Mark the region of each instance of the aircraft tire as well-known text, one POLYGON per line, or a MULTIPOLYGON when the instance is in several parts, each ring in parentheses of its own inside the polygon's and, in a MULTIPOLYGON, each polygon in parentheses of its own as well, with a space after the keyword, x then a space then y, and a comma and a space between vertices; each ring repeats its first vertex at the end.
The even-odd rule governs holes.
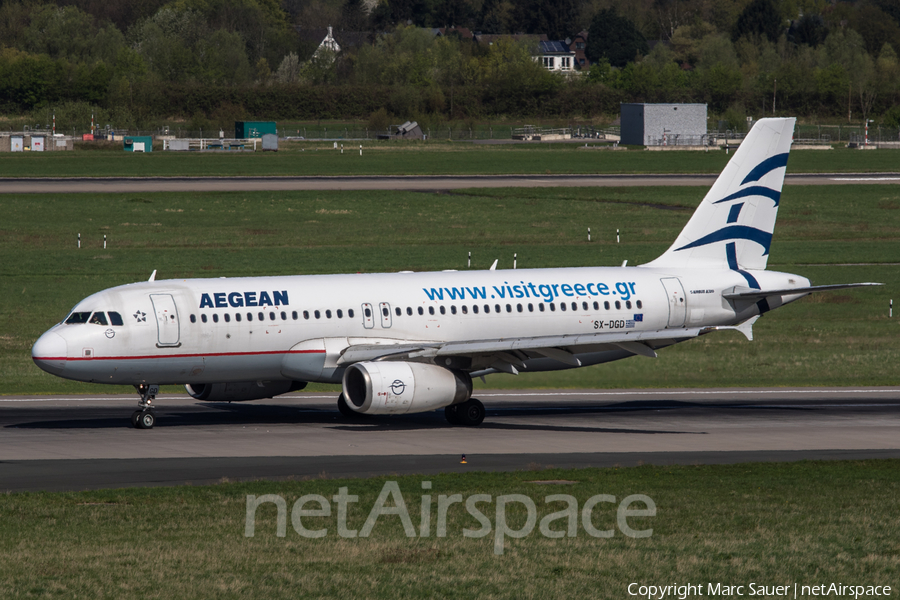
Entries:
POLYGON ((135 410, 131 416, 131 423, 134 428, 140 428, 138 421, 141 415, 142 411, 140 410, 135 410))
POLYGON ((462 425, 459 412, 459 404, 446 406, 444 410, 445 417, 449 424, 455 426, 462 425))
POLYGON ((469 400, 459 405, 458 413, 461 425, 468 427, 472 427, 480 425, 484 420, 486 411, 483 404, 477 398, 470 398, 469 400))
POLYGON ((349 418, 353 418, 357 417, 358 413, 350 408, 343 393, 341 393, 338 398, 337 403, 337 407, 339 411, 344 417, 349 418))
POLYGON ((143 429, 152 429, 155 424, 155 414, 149 410, 144 410, 146 411, 141 411, 137 421, 138 428, 143 429))

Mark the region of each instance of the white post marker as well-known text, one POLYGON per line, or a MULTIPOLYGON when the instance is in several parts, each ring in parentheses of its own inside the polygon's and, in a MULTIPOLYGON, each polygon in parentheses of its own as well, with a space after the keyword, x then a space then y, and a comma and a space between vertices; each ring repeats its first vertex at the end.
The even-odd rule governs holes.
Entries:
POLYGON ((892 312, 893 300, 891 298, 890 302, 889 315, 890 318, 892 318, 892 312))
POLYGON ((104 234, 103 239, 103 248, 106 249, 107 247, 107 236, 108 235, 104 234))
POLYGON ((471 268, 471 251, 469 251, 468 254, 468 265, 467 263, 468 268, 471 268))
POLYGON ((592 241, 591 240, 591 230, 589 226, 587 230, 588 232, 588 242, 592 241))
POLYGON ((514 260, 513 267, 514 271, 516 269, 517 261, 517 253, 514 253, 514 260))
POLYGON ((81 247, 81 235, 82 234, 78 233, 77 238, 77 246, 79 250, 81 247))
POLYGON ((362 156, 362 146, 360 143, 359 150, 359 155, 362 156))
POLYGON ((620 241, 620 235, 618 227, 617 229, 616 238, 618 244, 620 241))

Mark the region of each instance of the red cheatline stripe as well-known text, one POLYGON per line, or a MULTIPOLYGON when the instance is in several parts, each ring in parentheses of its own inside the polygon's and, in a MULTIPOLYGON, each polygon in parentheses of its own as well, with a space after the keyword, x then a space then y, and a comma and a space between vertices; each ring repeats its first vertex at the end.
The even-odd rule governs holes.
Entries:
POLYGON ((155 359, 184 358, 199 358, 233 356, 253 356, 287 354, 324 354, 325 350, 312 349, 314 350, 296 350, 253 352, 219 353, 202 354, 204 353, 188 354, 156 355, 130 356, 88 357, 32 357, 36 361, 82 361, 105 360, 132 360, 155 359))

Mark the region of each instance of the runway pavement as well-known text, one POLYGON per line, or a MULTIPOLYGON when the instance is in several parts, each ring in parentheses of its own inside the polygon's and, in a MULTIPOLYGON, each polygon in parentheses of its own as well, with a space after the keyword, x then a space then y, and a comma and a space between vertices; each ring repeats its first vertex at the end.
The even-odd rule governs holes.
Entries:
POLYGON ((682 464, 853 458, 900 458, 900 388, 803 389, 482 391, 475 394, 487 405, 487 419, 477 428, 449 427, 440 411, 396 417, 363 417, 347 421, 335 410, 335 394, 299 393, 248 403, 200 403, 187 396, 167 396, 157 399, 158 425, 152 430, 131 429, 129 417, 137 402, 133 397, 0 397, 0 491, 60 490, 195 483, 265 478, 344 477, 399 473, 431 473, 464 470, 492 470, 651 464, 682 464), (460 465, 460 454, 467 454, 468 464, 460 465))
MULTIPOLYGON (((170 177, 126 178, 0 178, 0 194, 43 193, 131 193, 176 192, 337 190, 400 190, 417 191, 509 187, 614 187, 649 186, 711 186, 719 174, 697 175, 638 174, 634 175, 475 175, 461 176, 451 175, 299 177, 170 177)), ((785 185, 817 185, 900 184, 900 173, 845 173, 841 174, 787 174, 785 185)))

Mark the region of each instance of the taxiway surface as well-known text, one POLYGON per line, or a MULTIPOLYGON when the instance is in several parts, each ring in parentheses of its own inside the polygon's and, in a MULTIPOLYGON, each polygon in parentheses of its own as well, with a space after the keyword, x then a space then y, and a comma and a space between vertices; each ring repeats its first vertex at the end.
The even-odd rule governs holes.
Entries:
POLYGON ((430 473, 462 470, 514 470, 544 466, 573 467, 651 464, 681 464, 850 458, 900 458, 900 388, 783 389, 484 391, 477 393, 488 409, 484 425, 474 428, 449 427, 440 411, 395 417, 342 418, 335 408, 335 394, 299 393, 248 403, 202 403, 185 396, 163 396, 157 399, 158 426, 151 430, 134 430, 128 421, 137 397, 0 397, 0 491, 57 490, 215 482, 226 479, 340 477, 401 473, 430 473), (460 454, 467 454, 468 464, 460 465, 460 454))
MULTIPOLYGON (((609 175, 519 175, 380 176, 290 177, 195 177, 99 178, 0 178, 0 193, 121 193, 188 192, 342 190, 396 190, 419 191, 480 188, 517 187, 599 187, 666 186, 711 186, 719 174, 697 175, 663 174, 609 175)), ((900 173, 845 173, 841 174, 788 174, 785 178, 785 185, 819 185, 900 184, 900 173)))

